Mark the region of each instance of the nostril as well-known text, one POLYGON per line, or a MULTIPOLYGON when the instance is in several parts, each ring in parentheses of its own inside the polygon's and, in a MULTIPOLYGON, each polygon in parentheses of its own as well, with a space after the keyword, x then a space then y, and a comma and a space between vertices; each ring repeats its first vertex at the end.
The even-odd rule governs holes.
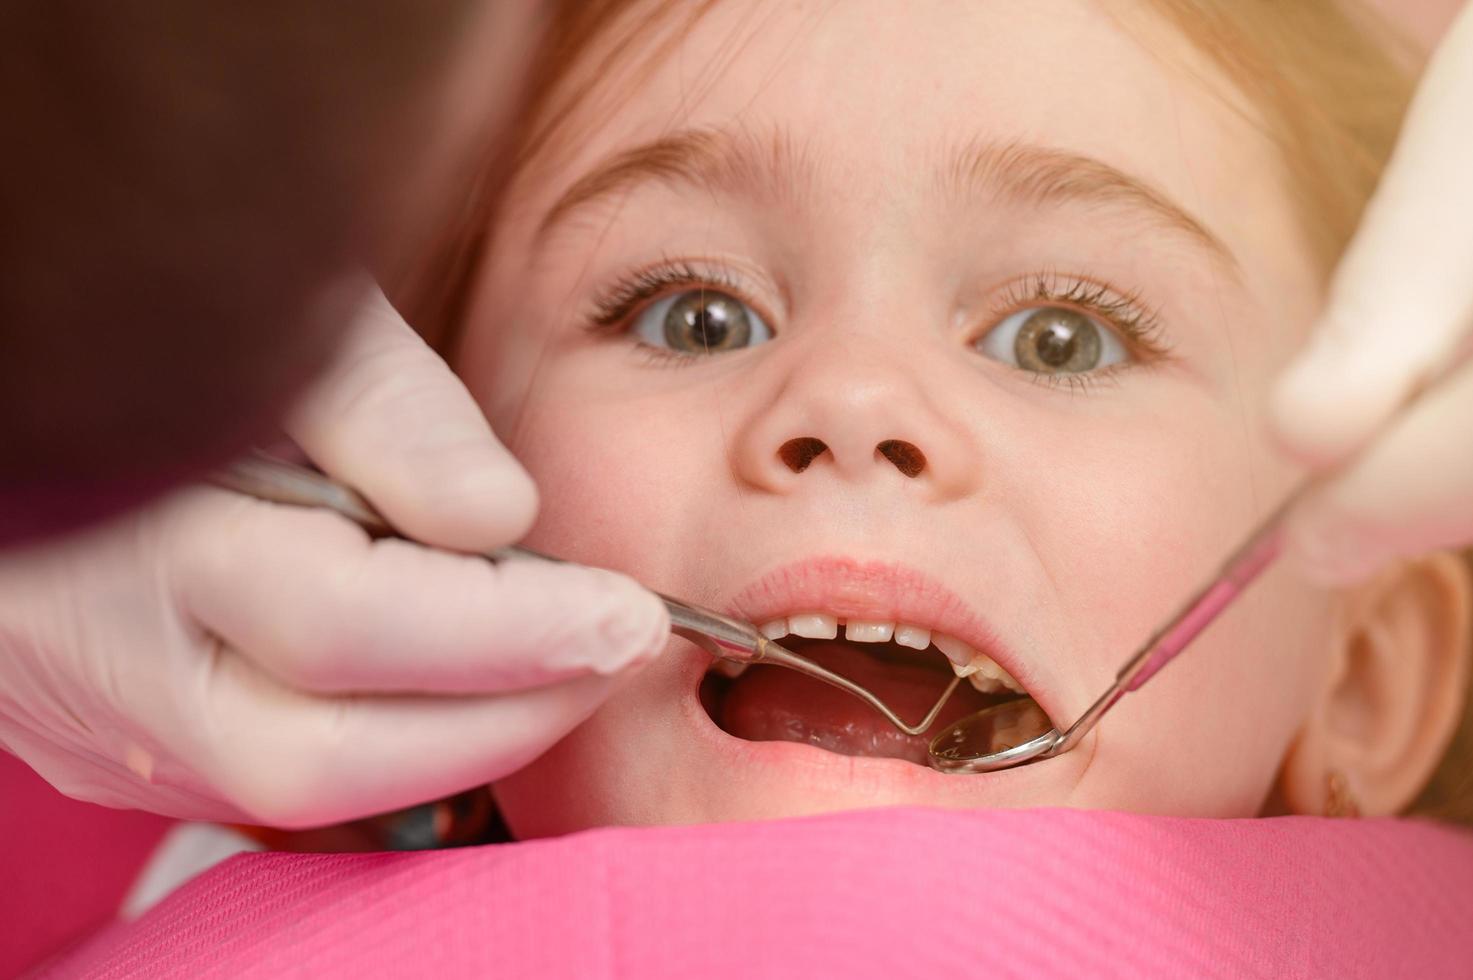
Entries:
POLYGON ((885 440, 876 445, 876 452, 888 459, 905 477, 914 478, 919 476, 926 466, 926 457, 918 447, 909 442, 898 440, 885 440))
POLYGON ((813 437, 802 437, 788 440, 778 449, 778 456, 793 473, 801 473, 820 455, 828 450, 827 444, 813 437))

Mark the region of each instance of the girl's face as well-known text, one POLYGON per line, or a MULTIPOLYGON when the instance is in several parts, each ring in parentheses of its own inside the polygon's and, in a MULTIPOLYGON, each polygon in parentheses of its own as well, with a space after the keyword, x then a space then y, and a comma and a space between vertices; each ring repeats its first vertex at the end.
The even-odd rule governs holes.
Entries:
MULTIPOLYGON (((1261 414, 1268 384, 1314 314, 1319 277, 1297 225, 1274 146, 1189 43, 1139 13, 1121 20, 1085 2, 848 1, 828 4, 722 3, 688 29, 679 14, 654 22, 570 123, 580 140, 522 174, 477 295, 459 369, 542 489, 542 518, 528 543, 554 554, 625 571, 653 588, 744 617, 820 634, 839 619, 838 642, 794 642, 917 716, 952 675, 938 649, 844 641, 846 632, 966 643, 1008 670, 1058 723, 1076 719, 1133 650, 1294 480, 1272 451, 1261 414)), ((758 818, 881 804, 977 806, 1072 805, 1192 815, 1252 815, 1260 810, 1323 675, 1332 598, 1273 572, 1169 671, 1122 704, 1075 752, 1018 770, 970 777, 937 774, 862 705, 778 668, 755 668, 734 681, 706 679, 711 658, 681 639, 545 757, 496 788, 514 830, 532 836, 594 825, 758 818)))

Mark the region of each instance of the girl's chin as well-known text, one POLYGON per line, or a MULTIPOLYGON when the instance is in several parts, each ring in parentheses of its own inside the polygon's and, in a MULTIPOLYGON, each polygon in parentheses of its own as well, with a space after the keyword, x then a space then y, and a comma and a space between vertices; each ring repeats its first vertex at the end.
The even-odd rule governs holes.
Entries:
POLYGON ((725 732, 712 718, 698 695, 703 665, 694 670, 647 672, 534 764, 498 783, 495 791, 511 828, 518 837, 550 836, 598 826, 682 824, 782 818, 861 808, 909 805, 959 808, 1067 805, 1092 753, 1087 746, 1063 756, 998 773, 950 776, 906 759, 843 754, 810 744, 781 740, 749 740, 725 732))

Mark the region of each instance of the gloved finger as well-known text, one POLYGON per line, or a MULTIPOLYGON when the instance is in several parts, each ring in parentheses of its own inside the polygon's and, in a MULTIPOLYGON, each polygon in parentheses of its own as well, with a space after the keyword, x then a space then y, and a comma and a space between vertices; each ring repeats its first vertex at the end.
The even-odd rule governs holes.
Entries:
POLYGON ((406 324, 374 284, 365 283, 368 300, 335 361, 287 421, 286 430, 322 469, 362 491, 400 532, 425 543, 467 551, 479 551, 510 543, 525 534, 536 514, 536 490, 528 474, 495 437, 480 408, 444 361, 406 324))
MULTIPOLYGON (((141 765, 132 769, 123 761, 112 759, 78 745, 63 745, 20 731, 9 731, 6 748, 32 768, 55 789, 70 798, 119 809, 136 809, 182 819, 224 821, 238 819, 239 812, 212 796, 205 796, 181 786, 162 785, 154 780, 154 773, 141 765)), ((147 763, 153 761, 139 754, 134 759, 147 763)))
POLYGON ((1272 400, 1276 433, 1290 453, 1320 466, 1344 457, 1368 441, 1420 382, 1437 373, 1464 341, 1473 322, 1473 173, 1473 5, 1468 6, 1445 38, 1423 78, 1391 163, 1332 281, 1326 309, 1308 348, 1281 378, 1272 400))
POLYGON ((531 560, 492 563, 482 558, 448 553, 393 539, 373 541, 357 527, 329 512, 270 504, 203 489, 190 497, 176 534, 173 588, 189 617, 240 650, 286 684, 312 691, 493 693, 548 684, 589 672, 610 674, 662 648, 669 624, 662 602, 624 576, 596 569, 531 560))
POLYGON ((1473 456, 1463 435, 1473 414, 1473 365, 1467 365, 1422 398, 1342 473, 1304 502, 1290 520, 1288 542, 1289 557, 1320 582, 1337 585, 1363 580, 1391 560, 1445 548, 1467 547, 1473 540, 1473 456))
POLYGON ((448 795, 497 779, 524 766, 589 716, 616 687, 617 678, 594 676, 522 693, 491 697, 318 697, 291 689, 228 651, 219 658, 205 690, 198 721, 205 736, 190 746, 195 770, 250 821, 285 828, 321 825, 392 810, 448 795))

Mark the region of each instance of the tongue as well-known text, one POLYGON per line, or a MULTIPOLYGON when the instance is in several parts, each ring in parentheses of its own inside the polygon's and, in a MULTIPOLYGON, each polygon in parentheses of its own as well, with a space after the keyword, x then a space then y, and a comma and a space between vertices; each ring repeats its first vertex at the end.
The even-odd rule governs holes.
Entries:
MULTIPOLYGON (((754 666, 729 684, 714 718, 727 733, 751 741, 791 741, 812 744, 840 754, 899 758, 925 765, 929 735, 908 736, 891 725, 881 714, 848 693, 785 668, 754 666)), ((919 661, 883 659, 866 653, 862 647, 835 640, 803 646, 803 655, 873 691, 908 724, 920 721, 939 696, 951 677, 919 661)), ((973 693, 970 685, 963 684, 948 702, 932 732, 938 731, 942 725, 982 706, 961 692, 973 693)))

